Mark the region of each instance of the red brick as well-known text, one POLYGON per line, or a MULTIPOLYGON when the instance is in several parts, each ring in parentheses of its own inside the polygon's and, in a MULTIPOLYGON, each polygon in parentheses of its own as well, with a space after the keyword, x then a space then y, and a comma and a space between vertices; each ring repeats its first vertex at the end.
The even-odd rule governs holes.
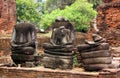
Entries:
POLYGON ((106 38, 108 43, 112 46, 120 46, 120 7, 119 9, 120 5, 120 0, 103 0, 107 2, 112 1, 110 3, 106 3, 101 5, 97 8, 98 13, 97 20, 97 27, 98 27, 100 31, 100 35, 105 38, 106 38))
POLYGON ((13 26, 15 25, 16 21, 16 4, 15 0, 0 0, 0 36, 3 35, 12 33, 13 26))

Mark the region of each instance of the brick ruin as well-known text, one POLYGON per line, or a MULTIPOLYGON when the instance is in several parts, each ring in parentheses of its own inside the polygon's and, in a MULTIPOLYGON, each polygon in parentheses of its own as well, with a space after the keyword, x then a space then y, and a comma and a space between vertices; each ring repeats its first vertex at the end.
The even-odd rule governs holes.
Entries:
MULTIPOLYGON (((120 18, 120 0, 103 0, 105 3, 98 7, 97 12, 98 10, 97 23, 98 27, 100 30, 100 35, 106 38, 109 43, 113 46, 120 46, 120 21, 119 22, 120 18)), ((0 0, 0 36, 6 34, 11 33, 14 25, 16 22, 16 5, 15 0, 0 0)))
POLYGON ((120 0, 103 0, 104 2, 104 4, 100 5, 97 9, 98 13, 97 20, 97 25, 100 31, 100 35, 105 38, 106 38, 108 43, 110 43, 111 46, 120 46, 120 0))
POLYGON ((18 67, 14 68, 8 67, 10 68, 6 67, 0 67, 0 78, 120 78, 120 70, 118 69, 115 70, 115 69, 108 70, 107 68, 106 70, 99 72, 83 72, 72 70, 54 70, 46 69, 41 67, 33 68, 22 68, 18 67))
MULTIPOLYGON (((73 71, 67 70, 69 71, 53 70, 51 71, 49 68, 48 70, 41 68, 37 68, 33 69, 27 68, 18 68, 20 67, 14 68, 0 67, 0 78, 28 78, 26 77, 33 78, 39 78, 37 77, 44 78, 71 78, 69 77, 76 78, 119 78, 120 76, 120 70, 118 69, 111 69, 110 71, 106 70, 105 71, 107 72, 98 72, 94 74, 90 72, 91 73, 85 72, 73 71)), ((104 0, 105 2, 105 4, 101 5, 98 9, 98 15, 97 19, 98 23, 97 23, 99 28, 101 32, 100 33, 104 38, 105 36, 107 40, 108 38, 108 42, 112 44, 110 45, 120 46, 120 25, 119 21, 120 19, 120 8, 119 10, 120 4, 120 0, 104 0)), ((15 1, 16 0, 0 0, 0 36, 4 34, 11 33, 12 31, 13 26, 16 22, 15 1)), ((0 63, 6 63, 10 62, 10 57, 7 57, 7 55, 10 55, 10 48, 9 44, 10 40, 10 36, 9 38, 1 38, 0 41, 0 63)), ((38 41, 38 48, 41 49, 41 43, 48 41, 48 40, 48 38, 39 38, 38 41)), ((82 41, 78 39, 80 39, 80 38, 77 38, 76 40, 77 42, 82 41)), ((77 36, 78 37, 78 33, 77 36)), ((81 34, 80 35, 81 37, 81 34)), ((84 39, 83 40, 84 42, 84 39)))
POLYGON ((0 0, 0 36, 3 35, 11 33, 14 25, 16 22, 16 4, 15 0, 0 0))

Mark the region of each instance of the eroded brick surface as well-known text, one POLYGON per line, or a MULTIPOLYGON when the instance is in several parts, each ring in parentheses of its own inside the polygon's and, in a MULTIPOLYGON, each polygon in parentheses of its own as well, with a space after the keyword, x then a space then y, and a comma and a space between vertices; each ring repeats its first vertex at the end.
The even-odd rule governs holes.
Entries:
POLYGON ((14 25, 16 22, 16 4, 15 0, 0 0, 0 36, 3 35, 11 33, 14 25))
POLYGON ((54 70, 41 67, 29 68, 12 67, 11 67, 0 67, 0 78, 120 78, 120 69, 104 69, 103 71, 95 72, 82 71, 72 70, 57 70, 59 69, 54 70))
POLYGON ((104 0, 102 1, 106 3, 111 2, 115 2, 120 1, 120 0, 104 0))
POLYGON ((38 67, 34 68, 0 68, 0 78, 98 78, 98 73, 85 72, 81 72, 70 70, 54 70, 38 67))
POLYGON ((110 45, 115 46, 120 46, 120 0, 105 0, 106 2, 106 3, 99 6, 97 10, 98 12, 97 21, 97 25, 100 31, 100 35, 105 38, 106 38, 108 43, 110 43, 110 45))

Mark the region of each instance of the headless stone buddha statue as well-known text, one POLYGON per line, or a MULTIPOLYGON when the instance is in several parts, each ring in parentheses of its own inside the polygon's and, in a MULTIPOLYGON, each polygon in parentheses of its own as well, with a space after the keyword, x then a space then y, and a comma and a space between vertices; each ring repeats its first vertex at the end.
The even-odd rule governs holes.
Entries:
MULTIPOLYGON (((74 30, 72 24, 69 23, 71 22, 66 21, 67 24, 65 26, 63 25, 55 27, 53 27, 52 32, 51 38, 49 43, 43 43, 43 45, 42 45, 44 49, 45 57, 43 58, 44 62, 44 67, 53 68, 69 69, 72 68, 72 61, 73 49, 74 45, 73 47, 74 37, 75 39, 74 34, 74 30)), ((63 19, 57 19, 57 22, 63 22, 63 19)))
POLYGON ((91 21, 91 25, 90 23, 91 27, 90 30, 88 32, 87 39, 85 40, 85 44, 78 45, 77 48, 81 56, 81 62, 84 68, 89 71, 96 71, 101 70, 105 68, 109 68, 111 65, 112 60, 111 53, 109 50, 109 45, 110 44, 106 43, 106 39, 97 34, 98 32, 99 34, 99 29, 98 29, 96 24, 96 20, 91 21))
POLYGON ((33 24, 25 23, 19 23, 21 24, 16 24, 14 27, 13 33, 12 36, 11 43, 10 41, 12 54, 11 56, 13 60, 16 64, 21 64, 27 62, 32 61, 34 60, 34 56, 37 54, 36 49, 36 33, 35 26, 33 24))
POLYGON ((72 24, 66 19, 62 17, 58 17, 55 21, 56 22, 64 22, 68 23, 64 26, 55 26, 57 27, 53 26, 52 30, 52 34, 50 39, 50 43, 45 43, 43 44, 43 48, 47 49, 48 48, 54 48, 52 47, 57 48, 58 46, 59 49, 63 47, 66 48, 64 47, 68 48, 71 47, 69 48, 73 47, 74 39, 75 39, 74 32, 74 28, 72 24))

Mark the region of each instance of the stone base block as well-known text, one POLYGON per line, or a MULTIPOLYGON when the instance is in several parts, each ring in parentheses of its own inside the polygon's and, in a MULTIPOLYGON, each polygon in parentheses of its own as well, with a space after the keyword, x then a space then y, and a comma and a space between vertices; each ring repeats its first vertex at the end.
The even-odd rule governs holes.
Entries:
POLYGON ((61 56, 53 55, 45 54, 45 56, 43 58, 43 63, 44 67, 48 68, 57 69, 55 68, 66 69, 72 69, 73 63, 73 59, 71 55, 71 57, 69 56, 61 56), (68 58, 67 59, 67 57, 68 57, 68 58))
POLYGON ((28 55, 16 54, 12 54, 11 57, 14 63, 17 64, 24 64, 26 62, 30 62, 34 61, 34 56, 32 55, 28 55))
POLYGON ((17 64, 21 64, 22 67, 29 67, 38 66, 36 65, 40 64, 41 60, 40 62, 41 58, 41 56, 28 55, 16 54, 12 54, 11 57, 14 63, 17 64))
POLYGON ((110 64, 112 61, 112 57, 99 57, 95 58, 87 58, 82 60, 84 64, 87 64, 85 65, 90 64, 110 64))
POLYGON ((81 53, 81 57, 85 59, 86 58, 91 58, 104 57, 110 57, 111 55, 110 51, 108 50, 99 50, 97 51, 85 52, 83 52, 81 53))
POLYGON ((102 70, 102 69, 111 67, 112 64, 90 64, 88 65, 84 65, 85 70, 90 71, 97 71, 102 70))

